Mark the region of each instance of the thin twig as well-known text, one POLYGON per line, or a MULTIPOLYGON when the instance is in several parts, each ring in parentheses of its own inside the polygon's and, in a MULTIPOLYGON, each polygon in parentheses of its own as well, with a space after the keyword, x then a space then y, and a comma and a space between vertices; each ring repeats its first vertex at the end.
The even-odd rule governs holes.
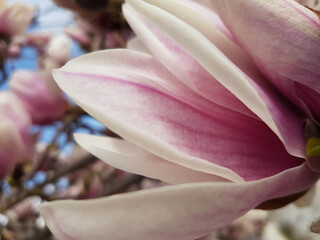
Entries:
POLYGON ((27 174, 24 180, 28 180, 33 178, 35 174, 46 161, 49 158, 51 150, 54 148, 58 148, 56 144, 57 140, 61 134, 69 129, 71 123, 73 122, 86 112, 83 111, 83 110, 78 107, 74 107, 69 110, 69 112, 63 120, 63 126, 62 126, 58 129, 57 130, 53 138, 44 151, 41 156, 39 160, 35 165, 31 172, 27 174))
POLYGON ((92 155, 91 154, 73 163, 68 166, 63 166, 56 171, 55 170, 54 174, 41 184, 37 186, 37 188, 30 190, 26 190, 20 193, 14 198, 10 198, 9 201, 2 206, 0 206, 0 212, 3 212, 8 209, 11 208, 26 198, 35 195, 42 195, 42 187, 43 187, 47 184, 52 183, 59 179, 61 177, 77 170, 85 167, 90 164, 94 163, 97 159, 92 155))
POLYGON ((61 177, 77 170, 85 167, 88 165, 93 163, 97 161, 97 158, 94 156, 90 154, 89 155, 73 163, 68 166, 64 166, 54 172, 54 175, 48 178, 45 182, 38 186, 41 187, 49 183, 55 182, 57 180, 61 177))

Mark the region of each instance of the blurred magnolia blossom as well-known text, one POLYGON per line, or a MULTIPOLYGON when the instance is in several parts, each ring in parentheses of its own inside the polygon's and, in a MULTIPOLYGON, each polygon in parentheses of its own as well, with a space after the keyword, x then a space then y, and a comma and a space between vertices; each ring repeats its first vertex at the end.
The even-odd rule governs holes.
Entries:
POLYGON ((68 28, 64 28, 64 30, 70 37, 76 41, 81 45, 89 45, 90 41, 89 37, 83 29, 76 27, 66 27, 68 28))
POLYGON ((54 35, 50 33, 37 33, 26 36, 20 45, 27 45, 35 47, 38 52, 39 56, 38 62, 40 71, 36 72, 25 70, 18 70, 13 73, 10 80, 10 90, 15 93, 26 106, 32 117, 33 122, 37 124, 49 124, 54 121, 59 120, 63 117, 67 109, 68 103, 63 93, 54 81, 51 73, 52 69, 59 68, 71 58, 71 51, 72 43, 71 38, 64 34, 54 35))
POLYGON ((8 57, 11 58, 16 58, 20 56, 21 54, 21 46, 20 48, 19 44, 10 44, 8 51, 8 57))
POLYGON ((0 70, 4 79, 6 77, 6 73, 4 69, 4 63, 7 57, 16 57, 20 56, 20 45, 16 44, 12 44, 13 40, 19 35, 21 35, 25 32, 29 25, 32 19, 33 15, 33 9, 21 3, 16 3, 11 5, 7 5, 7 0, 0 0, 0 70))
POLYGON ((192 1, 167 0, 155 1, 128 0, 123 9, 124 15, 138 37, 124 49, 102 51, 90 54, 71 61, 62 68, 54 72, 55 79, 59 85, 77 104, 123 139, 81 134, 75 135, 76 141, 95 156, 120 169, 164 181, 175 185, 87 201, 60 201, 46 204, 39 208, 50 229, 60 240, 111 239, 124 240, 129 238, 133 240, 147 239, 160 240, 195 240, 228 224, 255 207, 266 209, 278 208, 298 198, 318 180, 320 175, 320 80, 320 43, 319 34, 320 20, 315 12, 292 0, 280 1, 232 0, 192 1))
POLYGON ((23 35, 16 35, 11 38, 11 40, 9 46, 7 46, 7 52, 8 58, 16 58, 20 56, 21 54, 21 47, 24 45, 25 41, 25 36, 23 35))
POLYGON ((0 92, 0 178, 3 178, 7 171, 11 170, 15 163, 24 161, 31 157, 32 150, 32 139, 30 134, 31 120, 29 114, 25 108, 22 102, 13 94, 9 92, 0 92))
POLYGON ((51 32, 44 32, 35 32, 26 34, 22 36, 21 35, 13 37, 9 47, 8 52, 9 57, 16 57, 20 56, 21 48, 25 46, 29 46, 34 47, 38 54, 38 60, 39 70, 42 71, 44 70, 49 72, 54 68, 58 68, 65 64, 71 57, 72 40, 68 35, 64 34, 54 34, 51 32))
POLYGON ((69 27, 64 29, 65 33, 71 37, 74 40, 80 44, 80 46, 86 49, 88 49, 90 44, 90 39, 86 32, 82 29, 78 27, 69 27))
MULTIPOLYGON (((26 45, 30 46, 35 47, 38 52, 38 53, 42 54, 46 51, 48 44, 50 40, 53 36, 53 34, 49 32, 35 32, 37 33, 33 33, 26 35, 25 44, 26 45)), ((67 50, 68 52, 68 49, 67 50)))
POLYGON ((17 35, 13 36, 9 45, 10 46, 5 46, 8 48, 7 51, 8 58, 16 58, 21 56, 21 49, 26 46, 31 46, 35 48, 39 54, 41 56, 45 51, 47 45, 49 41, 52 37, 52 33, 31 33, 33 34, 17 35))
POLYGON ((65 31, 71 38, 79 43, 81 47, 88 51, 95 51, 103 49, 124 47, 126 45, 126 41, 132 36, 132 32, 127 27, 124 29, 119 31, 115 29, 107 30, 102 30, 95 28, 92 24, 87 22, 86 20, 76 16, 76 27, 69 28, 65 28, 65 31))
POLYGON ((59 65, 61 66, 71 59, 71 52, 72 43, 71 38, 64 34, 60 34, 55 36, 51 38, 48 44, 47 50, 47 57, 51 60, 56 62, 59 67, 59 65))
POLYGON ((128 26, 127 25, 120 10, 121 6, 124 1, 122 0, 98 0, 94 1, 88 0, 53 0, 59 6, 66 8, 75 12, 77 16, 85 22, 87 22, 88 26, 91 26, 91 29, 86 29, 91 32, 98 30, 106 32, 106 31, 115 30, 120 31, 122 27, 128 26))
POLYGON ((63 94, 59 89, 53 91, 54 83, 52 78, 49 73, 41 72, 36 72, 25 70, 18 70, 12 74, 10 81, 10 90, 21 100, 28 110, 31 116, 34 123, 41 124, 47 124, 62 118, 67 108, 68 103, 63 94))
POLYGON ((0 3, 0 33, 2 37, 10 37, 17 34, 21 34, 25 32, 29 25, 32 19, 33 15, 33 8, 27 6, 21 3, 15 3, 11 5, 7 5, 6 0, 1 0, 0 3))
MULTIPOLYGON (((48 72, 48 75, 52 75, 51 73, 52 69, 58 68, 64 65, 67 61, 71 59, 71 55, 72 41, 70 37, 66 34, 52 35, 49 33, 46 35, 43 33, 42 41, 38 41, 36 40, 33 42, 37 44, 38 55, 40 55, 38 60, 38 64, 40 71, 48 72), (43 41, 44 45, 40 46, 43 41)), ((56 85, 52 77, 50 83, 56 85)), ((58 88, 52 86, 52 89, 57 90, 58 88)))
POLYGON ((65 31, 68 35, 76 41, 87 51, 94 51, 102 49, 111 48, 124 47, 128 38, 132 35, 132 32, 124 19, 120 10, 123 0, 113 0, 105 1, 107 0, 91 1, 85 0, 77 1, 73 0, 69 1, 61 0, 55 0, 56 4, 71 10, 75 13, 75 18, 76 26, 71 28, 66 28, 65 31))

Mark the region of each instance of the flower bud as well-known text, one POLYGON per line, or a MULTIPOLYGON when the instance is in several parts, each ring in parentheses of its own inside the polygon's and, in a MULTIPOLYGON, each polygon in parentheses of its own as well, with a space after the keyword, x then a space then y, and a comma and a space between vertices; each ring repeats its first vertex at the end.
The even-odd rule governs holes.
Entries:
POLYGON ((32 19, 33 13, 33 9, 25 5, 20 3, 16 3, 10 6, 6 6, 6 2, 5 0, 0 2, 0 33, 5 36, 10 37, 13 35, 18 34, 22 34, 28 27, 32 19))
POLYGON ((37 32, 35 33, 29 34, 26 36, 26 40, 25 44, 28 46, 31 46, 35 48, 39 54, 43 54, 47 45, 52 37, 52 33, 41 32, 37 32))
POLYGON ((29 115, 25 108, 19 99, 10 92, 1 92, 0 95, 0 179, 4 177, 7 172, 12 168, 15 163, 25 160, 31 153, 31 136, 29 132, 31 125, 31 120, 29 115))
POLYGON ((29 71, 23 70, 19 70, 13 74, 10 83, 10 88, 19 98, 26 106, 31 116, 34 123, 42 124, 46 124, 61 118, 66 110, 67 102, 63 95, 63 93, 56 88, 56 91, 52 91, 52 78, 50 74, 40 73, 29 71))
POLYGON ((71 57, 70 52, 72 44, 71 38, 65 35, 60 35, 53 37, 50 41, 47 49, 47 53, 48 57, 54 61, 59 65, 61 66, 65 64, 71 57))
POLYGON ((78 42, 80 45, 85 47, 89 46, 90 42, 90 38, 89 37, 83 29, 75 27, 72 28, 70 27, 66 28, 64 28, 64 32, 74 40, 78 42))

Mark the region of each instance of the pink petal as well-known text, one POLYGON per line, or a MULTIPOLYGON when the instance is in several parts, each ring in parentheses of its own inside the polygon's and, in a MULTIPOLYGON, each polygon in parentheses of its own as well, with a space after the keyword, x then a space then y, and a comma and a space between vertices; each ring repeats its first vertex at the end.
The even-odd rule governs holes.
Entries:
POLYGON ((0 113, 0 181, 4 178, 8 171, 10 171, 14 165, 16 163, 25 159, 26 155, 26 149, 19 132, 13 121, 12 121, 6 116, 0 113))
POLYGON ((221 19, 216 12, 212 10, 211 4, 210 0, 194 1, 196 0, 189 0, 157 1, 152 0, 147 2, 154 4, 152 5, 157 5, 176 16, 179 16, 179 18, 184 20, 200 31, 204 29, 208 32, 216 32, 216 29, 220 31, 224 36, 233 41, 236 41, 232 35, 221 19), (186 11, 191 11, 194 13, 198 13, 197 14, 202 17, 198 18, 194 18, 182 11, 182 7, 185 11, 188 8, 190 9, 186 11), (199 24, 203 20, 207 20, 209 24, 199 24), (191 23, 198 23, 196 26, 191 23), (214 28, 211 28, 213 24, 214 28), (187 8, 183 7, 185 5, 187 8))
MULTIPOLYGON (((213 174, 219 170, 213 164, 207 164, 207 166, 203 166, 203 171, 199 171, 192 169, 192 165, 187 167, 170 162, 160 158, 127 141, 106 137, 83 134, 75 134, 75 139, 82 147, 110 165, 125 171, 161 180, 171 184, 176 184, 198 182, 211 182, 228 181, 213 174), (210 169, 213 173, 211 175, 210 169)), ((233 181, 244 181, 239 177, 234 174, 233 181)))
POLYGON ((246 1, 232 0, 213 0, 212 5, 236 38, 240 43, 253 58, 260 68, 278 88, 290 98, 292 98, 286 87, 288 81, 296 81, 320 93, 320 39, 319 35, 320 25, 320 21, 316 14, 294 1, 290 0, 257 1, 253 0, 246 1))
POLYGON ((129 49, 135 51, 141 52, 146 54, 150 54, 149 50, 146 47, 139 38, 136 37, 132 39, 127 42, 127 49, 129 49))
POLYGON ((50 39, 46 49, 47 57, 54 61, 56 63, 60 66, 64 65, 67 61, 71 59, 71 55, 72 41, 70 37, 68 35, 60 34, 61 35, 56 35, 50 39))
POLYGON ((313 117, 319 121, 320 121, 320 109, 319 105, 320 101, 320 94, 319 94, 312 89, 309 88, 302 84, 296 82, 294 85, 294 88, 296 92, 298 97, 303 101, 310 111, 312 117, 311 118, 313 117))
POLYGON ((269 176, 298 165, 304 160, 289 155, 277 137, 263 122, 217 105, 210 103, 205 110, 201 101, 192 94, 189 103, 182 98, 181 93, 189 94, 188 91, 181 91, 173 81, 170 89, 163 89, 171 75, 165 72, 159 63, 150 56, 125 50, 115 50, 102 52, 89 55, 70 62, 60 70, 54 72, 54 77, 61 88, 79 105, 90 114, 124 138, 159 157, 181 165, 197 162, 201 165, 207 164, 207 161, 222 167, 216 175, 229 179, 227 169, 230 169, 246 180, 253 180, 269 176), (152 87, 157 83, 157 88, 152 87))
POLYGON ((50 229, 59 240, 85 240, 89 239, 100 240, 110 239, 123 240, 139 240, 143 239, 162 240, 194 240, 222 227, 239 217, 265 200, 279 197, 302 191, 317 181, 319 175, 313 172, 304 165, 288 170, 270 178, 248 183, 199 183, 171 186, 125 194, 116 195, 111 197, 84 201, 59 201, 44 204, 40 208, 41 213, 50 229))
MULTIPOLYGON (((126 5, 123 10, 127 20, 139 38, 144 44, 155 58, 161 62, 163 66, 164 66, 184 84, 194 91, 202 95, 206 98, 220 105, 253 117, 257 117, 222 85, 215 79, 190 56, 169 38, 159 29, 144 18, 130 7, 126 5)), ((221 43, 228 41, 221 33, 219 33, 221 38, 221 43)), ((205 22, 202 24, 210 24, 205 22)))
MULTIPOLYGON (((181 48, 185 51, 197 61, 218 81, 229 90, 251 110, 261 118, 278 136, 284 143, 288 152, 296 156, 305 157, 305 144, 303 136, 303 124, 305 116, 299 115, 296 108, 289 103, 278 93, 260 73, 255 71, 253 67, 249 67, 250 63, 250 59, 244 57, 244 63, 241 64, 242 58, 236 59, 237 54, 233 55, 228 52, 229 47, 236 48, 232 42, 226 42, 225 45, 221 44, 219 38, 215 42, 215 38, 209 40, 204 32, 200 32, 196 29, 182 21, 178 18, 158 7, 147 3, 145 1, 127 0, 128 3, 159 28, 156 37, 150 33, 149 42, 155 44, 149 46, 149 50, 154 53, 159 50, 157 58, 162 58, 159 56, 166 54, 166 48, 156 45, 158 40, 163 38, 159 29, 171 37, 161 42, 162 45, 174 45, 179 44, 179 52, 181 48), (174 40, 177 43, 172 42, 170 38, 174 40)), ((132 26, 141 25, 142 16, 138 14, 128 6, 124 6, 125 14, 132 26), (130 18, 130 14, 141 18, 132 24, 135 18, 130 18)), ((134 29, 142 41, 147 32, 138 32, 134 29)), ((182 71, 191 68, 184 63, 181 67, 182 71)), ((207 86, 206 91, 210 91, 215 88, 211 86, 207 86)), ((159 5, 158 1, 149 0, 147 1, 159 5)), ((194 20, 202 17, 198 15, 194 15, 194 20)), ((192 18, 191 12, 188 12, 188 16, 192 18)), ((155 25, 149 24, 147 29, 155 25)), ((179 66, 174 66, 175 69, 179 69, 179 66)), ((181 79, 185 80, 181 75, 181 79)), ((171 66, 174 63, 170 62, 171 66)))
POLYGON ((25 32, 29 25, 32 19, 33 15, 33 9, 22 3, 16 3, 9 5, 11 6, 6 6, 5 0, 0 9, 0 32, 4 35, 9 37, 16 34, 22 34, 25 32))
POLYGON ((47 81, 53 81, 52 76, 47 74, 35 72, 24 70, 20 70, 15 72, 12 76, 10 80, 10 88, 12 92, 18 96, 20 100, 24 103, 32 117, 34 123, 43 124, 50 123, 59 119, 62 117, 66 110, 67 102, 63 94, 59 88, 59 92, 52 93, 48 87, 47 81))
POLYGON ((23 104, 13 93, 6 91, 2 91, 0 94, 0 114, 6 117, 11 122, 18 132, 24 147, 22 155, 30 155, 32 151, 33 145, 30 133, 31 125, 31 118, 27 110, 23 104))

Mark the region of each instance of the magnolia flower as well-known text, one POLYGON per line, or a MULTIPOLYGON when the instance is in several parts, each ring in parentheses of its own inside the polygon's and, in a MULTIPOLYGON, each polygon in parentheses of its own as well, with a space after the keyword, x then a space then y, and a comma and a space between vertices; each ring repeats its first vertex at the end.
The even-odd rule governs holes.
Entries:
POLYGON ((102 160, 121 169, 165 181, 176 185, 86 201, 60 201, 42 205, 41 211, 50 229, 61 240, 107 239, 126 240, 150 239, 155 240, 190 240, 197 239, 229 223, 256 206, 267 208, 278 207, 286 201, 291 201, 317 181, 320 175, 319 169, 320 71, 320 42, 319 33, 320 21, 314 12, 292 0, 247 1, 237 0, 186 1, 174 0, 128 0, 123 9, 126 18, 139 38, 128 44, 129 49, 103 51, 87 55, 71 61, 62 68, 54 72, 54 76, 60 87, 81 107, 125 140, 89 135, 75 135, 78 143, 102 160))
POLYGON ((89 37, 86 32, 82 29, 77 27, 66 27, 68 28, 64 28, 64 32, 69 36, 75 41, 79 43, 82 47, 88 47, 90 43, 90 41, 89 37))
POLYGON ((21 48, 25 45, 26 39, 27 38, 23 35, 17 35, 13 37, 12 36, 11 41, 9 45, 7 51, 9 52, 7 53, 9 58, 16 58, 20 56, 21 54, 21 48))
POLYGON ((27 159, 28 155, 30 157, 32 144, 31 136, 29 133, 31 125, 31 120, 29 115, 25 108, 21 102, 16 96, 9 92, 1 92, 0 95, 0 180, 5 176, 7 172, 11 170, 15 163, 20 162, 27 159))
POLYGON ((47 48, 47 52, 48 58, 49 58, 54 61, 61 66, 65 64, 67 61, 71 59, 71 53, 72 41, 70 37, 66 35, 61 34, 56 36, 51 39, 49 43, 47 48))
POLYGON ((82 19, 79 21, 87 22, 86 30, 90 32, 103 31, 108 31, 115 30, 119 31, 122 29, 128 29, 127 25, 123 17, 120 13, 121 6, 124 0, 97 0, 93 1, 89 0, 53 0, 57 5, 61 7, 66 8, 76 13, 77 18, 82 19))
POLYGON ((14 72, 10 80, 10 88, 13 93, 22 101, 28 110, 31 116, 34 123, 42 124, 46 124, 59 119, 63 116, 67 108, 67 101, 64 97, 63 93, 61 90, 54 86, 54 82, 51 76, 43 72, 35 72, 24 70, 19 70, 14 72))
POLYGON ((8 6, 6 4, 7 0, 0 0, 0 32, 2 36, 11 37, 12 35, 25 33, 24 32, 28 27, 32 19, 33 15, 33 9, 25 5, 20 3, 16 3, 8 6))
MULTIPOLYGON (((28 34, 25 39, 25 43, 26 45, 34 47, 39 52, 37 53, 42 54, 47 51, 46 47, 48 46, 48 44, 53 37, 53 35, 52 33, 44 32, 35 32, 37 33, 28 34)), ((68 49, 67 50, 68 52, 68 49)))
POLYGON ((69 28, 65 29, 66 33, 75 40, 87 51, 94 51, 102 49, 117 47, 124 47, 127 39, 129 38, 132 33, 121 12, 121 6, 124 0, 98 0, 94 1, 88 0, 53 0, 57 5, 71 10, 76 13, 75 18, 76 28, 69 28))

